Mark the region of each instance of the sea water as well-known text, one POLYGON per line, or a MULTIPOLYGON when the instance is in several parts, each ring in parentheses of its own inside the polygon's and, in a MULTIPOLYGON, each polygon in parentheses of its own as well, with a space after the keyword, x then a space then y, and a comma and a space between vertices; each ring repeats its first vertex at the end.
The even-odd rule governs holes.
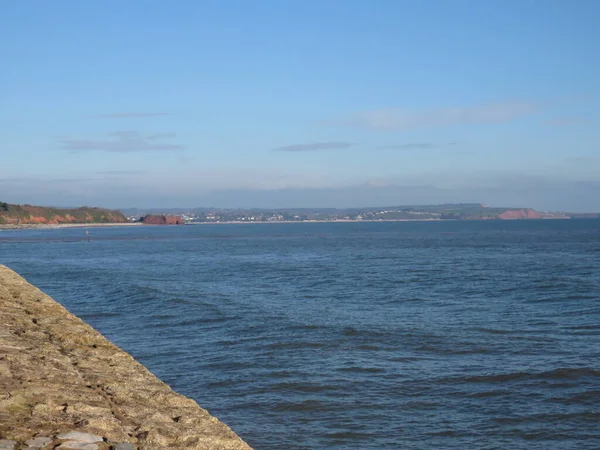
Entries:
POLYGON ((535 220, 509 222, 500 221, 219 225, 155 227, 89 228, 89 242, 84 229, 5 230, 0 235, 0 263, 11 267, 134 356, 177 391, 192 398, 224 422, 256 449, 468 449, 600 449, 600 220, 535 220))

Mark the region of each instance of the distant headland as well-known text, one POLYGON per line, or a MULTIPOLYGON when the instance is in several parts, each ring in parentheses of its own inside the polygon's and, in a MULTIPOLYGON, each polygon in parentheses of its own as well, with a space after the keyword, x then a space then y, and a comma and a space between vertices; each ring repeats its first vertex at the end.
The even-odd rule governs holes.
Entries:
POLYGON ((66 208, 42 207, 38 206, 9 204, 4 202, 0 202, 0 225, 11 225, 15 226, 24 225, 49 225, 72 224, 123 224, 128 222, 127 218, 119 211, 92 207, 66 208))
POLYGON ((52 226, 57 227, 115 225, 181 225, 185 223, 183 217, 172 215, 149 214, 134 220, 129 220, 121 211, 94 207, 60 208, 11 204, 0 202, 0 228, 24 228, 52 226))
POLYGON ((140 223, 148 225, 182 225, 186 222, 184 220, 181 216, 167 215, 154 215, 150 214, 140 218, 139 221, 140 223))

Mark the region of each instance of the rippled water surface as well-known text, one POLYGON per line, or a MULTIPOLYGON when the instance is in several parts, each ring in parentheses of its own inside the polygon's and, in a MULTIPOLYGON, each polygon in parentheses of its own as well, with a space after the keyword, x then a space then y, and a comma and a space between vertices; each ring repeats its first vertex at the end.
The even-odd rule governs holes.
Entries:
POLYGON ((121 346, 176 390, 191 397, 229 425, 256 449, 416 449, 513 448, 600 449, 600 221, 565 221, 213 225, 174 227, 90 228, 91 241, 87 243, 83 229, 0 231, 0 262, 13 268, 121 346))

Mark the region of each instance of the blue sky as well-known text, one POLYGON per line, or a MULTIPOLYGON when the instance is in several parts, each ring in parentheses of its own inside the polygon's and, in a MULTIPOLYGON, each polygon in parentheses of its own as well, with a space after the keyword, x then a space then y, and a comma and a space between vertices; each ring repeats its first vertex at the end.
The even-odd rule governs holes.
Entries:
POLYGON ((60 0, 51 2, 4 2, 0 3, 0 200, 20 203, 122 207, 216 206, 229 207, 359 206, 470 201, 501 205, 580 211, 600 211, 600 3, 594 0, 386 1, 116 1, 88 2, 60 0))

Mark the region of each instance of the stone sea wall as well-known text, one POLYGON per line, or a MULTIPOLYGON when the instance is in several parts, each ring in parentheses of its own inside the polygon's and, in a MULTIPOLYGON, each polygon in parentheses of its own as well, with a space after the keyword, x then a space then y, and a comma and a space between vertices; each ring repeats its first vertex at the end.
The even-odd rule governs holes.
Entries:
POLYGON ((174 392, 131 356, 108 341, 99 333, 10 269, 0 265, 0 450, 43 449, 121 450, 144 449, 211 449, 218 450, 251 449, 233 431, 190 399, 174 392))

